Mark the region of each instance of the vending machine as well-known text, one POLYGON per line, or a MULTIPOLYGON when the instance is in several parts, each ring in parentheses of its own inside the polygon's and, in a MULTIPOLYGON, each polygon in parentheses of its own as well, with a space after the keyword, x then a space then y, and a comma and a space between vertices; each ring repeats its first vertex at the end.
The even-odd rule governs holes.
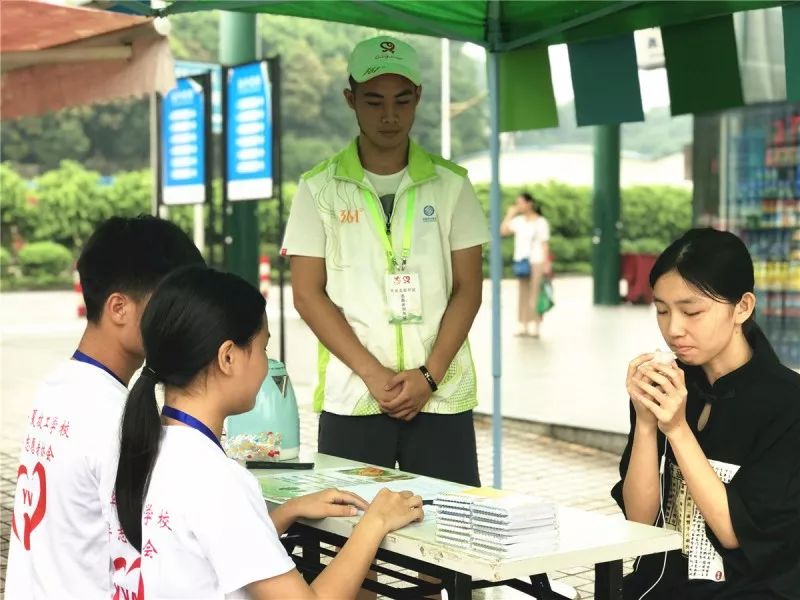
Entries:
MULTIPOLYGON (((756 318, 783 362, 792 368, 800 369, 800 104, 786 103, 771 103, 728 111, 718 116, 718 128, 695 128, 695 132, 717 130, 719 137, 718 167, 719 187, 719 203, 713 219, 708 211, 695 215, 698 225, 711 225, 733 231, 745 241, 753 258, 757 301, 756 318)), ((696 179, 714 175, 708 165, 695 165, 696 179)), ((701 190, 714 187, 700 184, 701 190)))

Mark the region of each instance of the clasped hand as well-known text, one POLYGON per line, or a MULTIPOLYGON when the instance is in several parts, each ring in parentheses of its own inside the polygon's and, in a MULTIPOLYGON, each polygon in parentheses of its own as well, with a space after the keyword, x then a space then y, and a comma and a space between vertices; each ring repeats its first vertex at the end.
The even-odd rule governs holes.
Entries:
POLYGON ((410 421, 419 413, 431 397, 432 391, 425 377, 419 369, 410 369, 395 373, 389 369, 381 367, 364 380, 371 394, 377 401, 382 412, 399 420, 410 421))
POLYGON ((688 396, 684 373, 674 361, 670 364, 662 364, 651 362, 653 354, 645 354, 634 359, 629 365, 626 386, 635 410, 638 423, 656 425, 668 437, 686 425, 686 401, 688 396))

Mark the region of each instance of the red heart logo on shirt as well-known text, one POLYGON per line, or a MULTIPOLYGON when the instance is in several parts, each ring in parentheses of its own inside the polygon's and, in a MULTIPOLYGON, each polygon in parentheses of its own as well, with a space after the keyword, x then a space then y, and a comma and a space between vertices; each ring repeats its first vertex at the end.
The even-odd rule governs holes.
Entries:
POLYGON ((126 570, 127 562, 124 557, 118 557, 112 561, 114 571, 121 571, 125 575, 129 575, 135 570, 140 570, 139 574, 137 588, 136 592, 127 589, 118 583, 115 576, 114 586, 115 592, 112 600, 145 600, 143 580, 140 569, 141 565, 141 557, 137 557, 126 570))
MULTIPOLYGON (((42 520, 46 511, 46 478, 44 466, 38 461, 33 470, 33 476, 38 477, 38 497, 34 508, 33 503, 34 490, 26 487, 22 487, 23 521, 23 536, 21 539, 18 532, 16 520, 16 515, 12 515, 12 529, 17 538, 23 543, 25 550, 30 551, 30 537, 32 532, 42 520), (28 512, 27 507, 32 507, 32 512, 28 512)), ((34 478, 28 475, 28 471, 25 465, 20 465, 18 469, 17 483, 20 485, 22 475, 25 475, 25 483, 30 484, 34 478)))

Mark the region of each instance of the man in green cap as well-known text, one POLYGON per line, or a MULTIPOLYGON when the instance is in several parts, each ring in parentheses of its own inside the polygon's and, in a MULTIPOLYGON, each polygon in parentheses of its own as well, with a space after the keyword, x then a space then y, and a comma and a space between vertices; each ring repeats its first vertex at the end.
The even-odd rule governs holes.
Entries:
POLYGON ((360 42, 353 51, 348 65, 350 86, 343 93, 358 122, 359 134, 346 148, 302 176, 288 220, 282 254, 290 256, 295 307, 320 340, 315 409, 321 411, 318 443, 320 452, 407 471, 470 485, 480 485, 472 411, 477 403, 476 376, 467 336, 482 300, 482 246, 489 238, 485 217, 464 168, 427 152, 408 137, 421 95, 421 71, 416 51, 408 43, 384 35, 360 42))

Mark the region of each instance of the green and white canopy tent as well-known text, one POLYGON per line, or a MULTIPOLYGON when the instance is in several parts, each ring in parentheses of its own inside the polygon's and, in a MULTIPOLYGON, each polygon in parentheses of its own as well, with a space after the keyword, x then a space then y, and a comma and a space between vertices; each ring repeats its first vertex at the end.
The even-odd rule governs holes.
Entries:
MULTIPOLYGON (((662 0, 323 0, 284 1, 278 0, 179 0, 155 11, 143 0, 95 2, 112 10, 148 15, 166 15, 206 10, 277 14, 339 22, 476 43, 486 49, 490 105, 491 205, 491 273, 492 281, 494 486, 501 485, 501 378, 500 279, 502 270, 499 233, 500 213, 499 132, 554 126, 558 125, 546 46, 558 43, 568 43, 578 125, 611 125, 643 119, 633 36, 634 30, 661 27, 673 114, 701 113, 744 105, 732 16, 733 12, 782 6, 787 98, 800 102, 800 2, 765 0, 674 1, 662 0)), ((619 202, 618 175, 605 182, 596 176, 595 203, 619 202)), ((618 215, 612 208, 598 225, 598 234, 614 232, 618 215)), ((609 161, 618 171, 618 157, 609 161)), ((618 237, 610 247, 618 248, 618 237)))
POLYGON ((146 0, 96 2, 117 10, 149 15, 157 14, 166 15, 207 10, 217 10, 277 14, 352 24, 476 43, 493 52, 504 52, 536 43, 570 43, 611 37, 642 29, 684 24, 753 9, 795 4, 791 1, 755 0, 697 0, 693 2, 617 0, 293 0, 181 0, 170 3, 162 10, 152 10, 146 0))

